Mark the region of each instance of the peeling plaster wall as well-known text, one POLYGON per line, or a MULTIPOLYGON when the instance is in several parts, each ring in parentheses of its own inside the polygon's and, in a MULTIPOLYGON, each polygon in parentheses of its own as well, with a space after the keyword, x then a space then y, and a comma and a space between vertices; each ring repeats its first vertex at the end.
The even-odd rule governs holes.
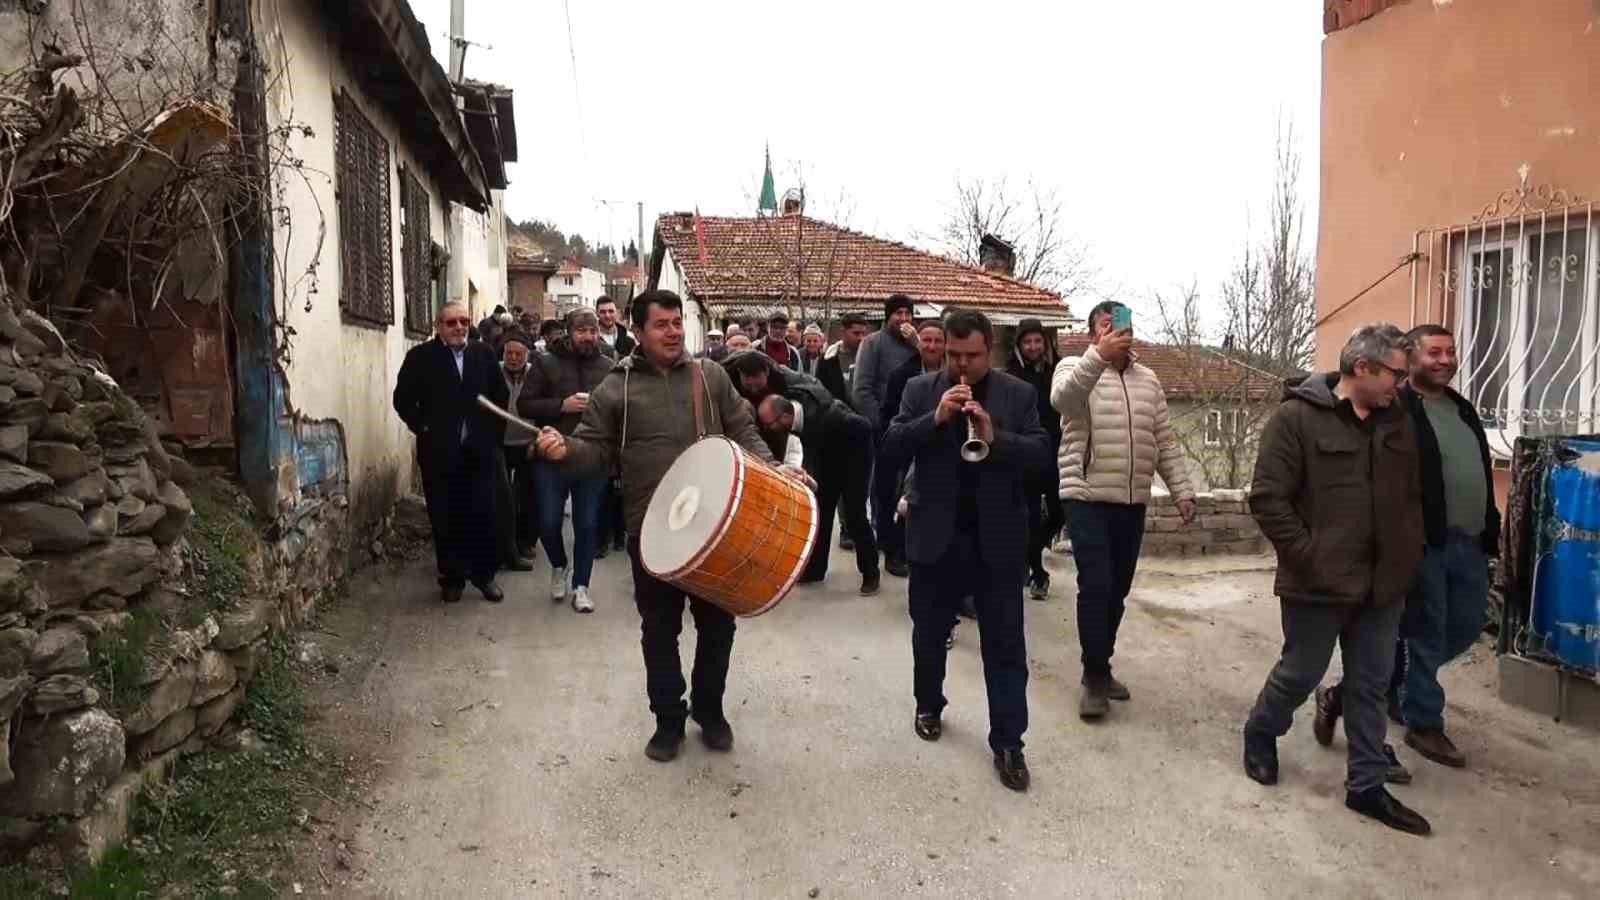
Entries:
MULTIPOLYGON (((309 0, 285 0, 275 5, 280 14, 257 25, 272 70, 288 69, 267 91, 270 125, 292 122, 311 126, 313 138, 296 134, 290 141, 291 153, 304 159, 309 178, 278 177, 278 202, 289 209, 289 224, 276 223, 275 243, 279 260, 275 284, 278 314, 293 331, 287 377, 289 407, 307 418, 335 423, 342 437, 352 513, 357 516, 384 513, 397 494, 410 490, 414 442, 391 406, 392 390, 405 354, 417 341, 406 334, 402 275, 399 164, 417 174, 431 194, 429 230, 435 243, 445 244, 446 214, 438 185, 402 141, 390 111, 367 98, 309 0), (334 95, 342 88, 350 93, 390 143, 391 254, 393 259, 394 323, 382 330, 343 323, 339 305, 340 279, 336 186, 334 95), (311 260, 318 261, 315 276, 304 276, 311 260), (318 253, 318 218, 326 230, 318 253)), ((295 431, 295 471, 280 473, 280 503, 295 480, 306 494, 340 462, 327 448, 337 438, 325 427, 306 422, 295 431)))
MULTIPOLYGON (((1600 200, 1600 8, 1594 0, 1542 0, 1535 4, 1465 0, 1456 3, 1402 3, 1323 39, 1322 169, 1317 278, 1318 309, 1323 315, 1350 299, 1411 251, 1416 229, 1462 223, 1518 182, 1518 167, 1530 166, 1529 185, 1549 183, 1600 200)), ((1411 313, 1409 274, 1404 269, 1318 329, 1317 365, 1330 369, 1347 334, 1362 322, 1385 318, 1407 326, 1411 313)))

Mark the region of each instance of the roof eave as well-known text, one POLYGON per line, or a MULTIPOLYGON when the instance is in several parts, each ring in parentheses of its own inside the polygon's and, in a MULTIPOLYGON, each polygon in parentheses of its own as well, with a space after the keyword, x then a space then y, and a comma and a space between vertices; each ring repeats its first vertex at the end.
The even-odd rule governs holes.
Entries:
POLYGON ((433 56, 423 29, 406 0, 353 0, 347 3, 321 4, 324 18, 336 26, 348 60, 366 60, 367 66, 352 66, 366 91, 386 105, 428 169, 438 181, 445 198, 480 211, 487 210, 488 186, 482 163, 472 145, 455 104, 453 93, 445 73, 433 56))

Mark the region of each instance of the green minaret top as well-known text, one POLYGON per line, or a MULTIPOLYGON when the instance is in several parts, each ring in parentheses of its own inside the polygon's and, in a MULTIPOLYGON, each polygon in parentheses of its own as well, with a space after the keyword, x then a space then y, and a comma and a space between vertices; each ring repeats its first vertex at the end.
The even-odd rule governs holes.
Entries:
POLYGON ((777 201, 775 193, 775 187, 770 158, 770 146, 766 151, 764 175, 760 197, 758 203, 758 212, 776 213, 777 209, 777 201))

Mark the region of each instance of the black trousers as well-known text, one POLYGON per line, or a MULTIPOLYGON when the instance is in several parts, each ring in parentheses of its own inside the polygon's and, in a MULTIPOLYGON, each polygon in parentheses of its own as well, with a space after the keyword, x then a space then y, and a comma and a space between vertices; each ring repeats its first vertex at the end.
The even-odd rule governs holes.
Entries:
POLYGON ((1058 485, 1052 481, 1029 490, 1027 497, 1029 532, 1028 563, 1030 576, 1044 575, 1043 552, 1065 524, 1065 514, 1058 492, 1058 485))
MULTIPOLYGON (((900 495, 903 471, 885 462, 880 456, 877 460, 871 479, 873 522, 876 529, 877 546, 888 559, 902 560, 906 557, 904 526, 903 522, 896 521, 896 509, 900 495)), ((874 448, 882 446, 881 436, 874 448)))
POLYGON ((878 548, 873 530, 867 518, 866 506, 872 469, 871 432, 866 420, 859 420, 859 425, 840 430, 823 441, 815 458, 806 459, 807 467, 817 483, 816 495, 819 507, 818 537, 803 577, 820 579, 827 573, 836 511, 842 519, 844 530, 854 543, 858 571, 863 575, 879 571, 878 548))
POLYGON ((916 706, 918 712, 941 712, 947 702, 942 692, 948 651, 945 646, 964 596, 974 597, 990 719, 989 744, 993 750, 1021 749, 1028 724, 1026 689, 1028 677, 1023 608, 1023 572, 1013 567, 1000 571, 984 565, 976 533, 956 533, 940 562, 931 565, 914 563, 909 564, 909 593, 916 706))
POLYGON ((448 459, 436 459, 429 453, 419 453, 419 463, 434 545, 439 584, 446 587, 462 587, 468 580, 484 584, 492 580, 500 561, 496 533, 496 477, 503 477, 504 467, 500 453, 465 449, 448 459))
POLYGON ((635 603, 641 618, 642 645, 650 709, 660 722, 681 722, 691 714, 700 722, 715 721, 723 716, 722 704, 735 630, 734 616, 701 598, 690 596, 675 586, 651 576, 641 565, 637 536, 628 537, 628 552, 632 563, 635 603), (686 603, 697 630, 696 652, 691 676, 689 704, 684 703, 685 686, 678 645, 686 603))
POLYGON ((1110 675, 1118 629, 1125 611, 1125 601, 1133 581, 1145 526, 1145 506, 1067 500, 1065 510, 1077 573, 1078 588, 1077 609, 1083 671, 1086 676, 1110 675))
POLYGON ((601 505, 598 534, 596 542, 597 547, 610 546, 621 549, 627 543, 626 524, 623 508, 623 499, 618 478, 608 478, 601 505))
POLYGON ((529 554, 540 536, 537 513, 534 475, 535 461, 527 455, 527 446, 505 446, 504 451, 508 483, 511 499, 511 532, 514 536, 514 548, 520 555, 525 548, 529 554))

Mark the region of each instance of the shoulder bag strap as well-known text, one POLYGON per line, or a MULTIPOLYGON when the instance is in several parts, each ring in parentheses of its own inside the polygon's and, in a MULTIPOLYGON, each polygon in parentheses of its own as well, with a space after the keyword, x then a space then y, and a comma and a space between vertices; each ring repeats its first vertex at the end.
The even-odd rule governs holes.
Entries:
POLYGON ((691 360, 689 364, 691 371, 691 379, 693 399, 693 410, 697 440, 705 437, 707 433, 705 428, 703 402, 704 384, 704 377, 699 361, 691 360))

